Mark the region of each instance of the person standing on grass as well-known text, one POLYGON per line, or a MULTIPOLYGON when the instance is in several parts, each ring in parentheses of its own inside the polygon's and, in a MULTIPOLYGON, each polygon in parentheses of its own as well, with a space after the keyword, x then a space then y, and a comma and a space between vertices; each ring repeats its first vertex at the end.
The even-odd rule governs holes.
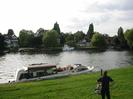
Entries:
POLYGON ((110 92, 109 83, 113 81, 113 79, 107 75, 107 71, 105 71, 102 77, 97 80, 97 82, 102 84, 101 93, 102 99, 105 99, 105 96, 107 96, 107 99, 111 99, 110 96, 110 92))

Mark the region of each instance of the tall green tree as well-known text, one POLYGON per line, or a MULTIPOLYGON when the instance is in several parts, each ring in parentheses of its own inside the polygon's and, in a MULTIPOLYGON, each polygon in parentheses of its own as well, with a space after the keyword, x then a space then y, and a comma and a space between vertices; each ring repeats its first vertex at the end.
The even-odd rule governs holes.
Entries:
POLYGON ((121 26, 118 30, 118 34, 117 32, 118 36, 118 38, 120 42, 120 47, 124 48, 127 47, 127 44, 124 36, 123 29, 121 26))
POLYGON ((14 36, 14 32, 13 29, 8 29, 8 35, 12 36, 13 34, 14 36))
POLYGON ((42 36, 34 36, 33 42, 31 43, 33 43, 33 47, 36 48, 40 48, 42 45, 42 36))
POLYGON ((50 30, 46 32, 43 36, 42 40, 44 47, 48 48, 49 47, 58 47, 60 43, 59 34, 58 35, 57 31, 53 30, 50 30))
POLYGON ((74 36, 74 34, 70 33, 66 33, 64 34, 65 44, 66 44, 72 47, 76 46, 75 45, 74 36))
POLYGON ((74 35, 71 33, 65 33, 64 35, 65 39, 65 43, 69 41, 74 41, 74 35))
POLYGON ((133 49, 133 28, 128 30, 125 32, 125 37, 127 41, 127 42, 131 49, 133 49))
POLYGON ((112 42, 114 47, 119 47, 120 45, 120 40, 119 42, 118 36, 114 36, 112 40, 112 42))
POLYGON ((53 30, 54 30, 58 31, 56 32, 60 34, 61 33, 60 28, 58 23, 56 22, 54 25, 53 30))
POLYGON ((33 45, 34 33, 31 31, 25 30, 21 30, 19 34, 19 41, 20 47, 33 47, 34 43, 33 45))
POLYGON ((106 42, 103 35, 99 33, 95 33, 92 38, 91 41, 92 45, 99 48, 105 48, 106 46, 106 42))
POLYGON ((0 52, 4 50, 5 48, 4 36, 0 33, 0 52))
POLYGON ((74 41, 77 42, 81 41, 85 38, 85 34, 81 31, 76 31, 78 32, 74 33, 74 41))
POLYGON ((94 27, 92 22, 89 26, 89 28, 87 34, 88 39, 90 42, 94 33, 94 27))
POLYGON ((42 47, 42 42, 43 34, 47 32, 47 30, 42 29, 44 28, 39 28, 36 32, 34 36, 33 43, 34 44, 33 47, 38 48, 42 47))
POLYGON ((62 32, 60 35, 60 42, 61 46, 63 46, 65 42, 65 34, 62 32))

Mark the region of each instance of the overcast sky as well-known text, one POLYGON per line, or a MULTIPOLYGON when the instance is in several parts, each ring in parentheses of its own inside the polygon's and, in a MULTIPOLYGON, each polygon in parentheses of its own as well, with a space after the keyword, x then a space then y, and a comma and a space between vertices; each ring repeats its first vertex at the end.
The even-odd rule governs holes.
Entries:
POLYGON ((117 34, 117 30, 121 25, 125 30, 133 27, 133 0, 0 0, 0 32, 4 34, 7 33, 8 29, 13 29, 16 35, 18 36, 20 30, 23 29, 33 30, 33 32, 37 32, 35 31, 40 28, 49 29, 53 28, 53 24, 57 21, 59 24, 62 32, 75 32, 79 30, 84 30, 82 31, 86 33, 88 29, 90 23, 94 24, 95 31, 97 31, 101 33, 106 33, 112 36, 117 34))

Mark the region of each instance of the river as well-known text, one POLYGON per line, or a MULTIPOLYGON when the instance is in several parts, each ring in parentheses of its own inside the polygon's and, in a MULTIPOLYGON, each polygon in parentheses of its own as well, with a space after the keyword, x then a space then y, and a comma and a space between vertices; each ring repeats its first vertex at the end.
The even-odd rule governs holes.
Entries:
POLYGON ((85 65, 93 66, 97 66, 100 68, 105 69, 103 70, 109 69, 118 68, 130 65, 133 65, 133 52, 125 51, 120 51, 108 50, 103 52, 91 51, 71 51, 67 52, 49 53, 22 53, 9 53, 2 56, 0 56, 0 83, 4 83, 15 78, 15 74, 16 70, 23 67, 23 66, 27 66, 28 64, 39 63, 44 63, 55 64, 58 66, 64 66, 70 64, 77 64, 77 63, 85 65))

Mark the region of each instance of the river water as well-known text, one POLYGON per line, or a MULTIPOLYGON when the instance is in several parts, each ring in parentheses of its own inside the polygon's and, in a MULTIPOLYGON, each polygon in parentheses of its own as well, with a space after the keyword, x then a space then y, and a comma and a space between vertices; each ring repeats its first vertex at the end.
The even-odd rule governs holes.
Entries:
POLYGON ((131 65, 133 65, 133 52, 125 51, 119 51, 109 50, 107 51, 102 52, 92 51, 73 51, 65 52, 41 53, 21 53, 12 53, 6 54, 2 56, 0 56, 0 83, 4 83, 15 78, 15 74, 16 70, 21 68, 24 66, 28 66, 28 64, 39 63, 44 63, 55 64, 60 67, 60 66, 64 66, 70 64, 80 64, 98 67, 104 69, 104 70, 109 69, 117 68, 126 66, 131 65))

